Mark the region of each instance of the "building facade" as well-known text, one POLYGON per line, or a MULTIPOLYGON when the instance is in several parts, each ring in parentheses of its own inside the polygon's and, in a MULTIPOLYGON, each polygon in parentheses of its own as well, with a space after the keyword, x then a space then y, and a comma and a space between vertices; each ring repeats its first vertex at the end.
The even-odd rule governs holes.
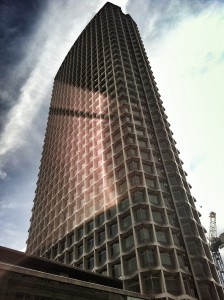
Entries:
POLYGON ((150 295, 156 299, 180 299, 197 300, 224 299, 223 293, 199 217, 182 165, 155 81, 137 26, 131 17, 122 13, 121 8, 107 2, 86 27, 72 47, 63 62, 55 78, 43 151, 27 244, 27 253, 41 256, 113 277, 123 279, 124 289, 150 295))

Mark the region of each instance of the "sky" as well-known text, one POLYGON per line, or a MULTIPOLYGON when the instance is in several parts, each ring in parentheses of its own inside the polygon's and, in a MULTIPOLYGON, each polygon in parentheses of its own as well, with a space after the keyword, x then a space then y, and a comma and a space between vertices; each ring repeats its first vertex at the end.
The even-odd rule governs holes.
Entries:
MULTIPOLYGON (((224 136, 223 132, 224 98, 223 80, 224 76, 224 0, 112 0, 111 2, 120 6, 123 12, 131 15, 137 24, 161 95, 181 158, 184 163, 184 169, 188 174, 187 180, 192 186, 192 194, 197 200, 196 205, 202 216, 200 221, 209 232, 209 212, 214 211, 217 215, 217 224, 218 234, 224 232, 224 198, 222 190, 224 175, 224 136)), ((0 0, 0 7, 0 164, 0 245, 24 251, 26 247, 26 242, 41 156, 54 77, 65 56, 80 33, 95 14, 107 1, 101 0, 19 0, 0 0)), ((220 250, 223 256, 224 250, 220 250)))

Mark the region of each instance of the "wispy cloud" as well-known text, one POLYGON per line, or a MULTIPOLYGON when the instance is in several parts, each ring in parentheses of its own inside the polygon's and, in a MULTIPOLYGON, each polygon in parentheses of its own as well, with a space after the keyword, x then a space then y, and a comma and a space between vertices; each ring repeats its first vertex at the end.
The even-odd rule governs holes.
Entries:
MULTIPOLYGON (((25 59, 20 64, 16 66, 12 73, 12 80, 7 84, 14 86, 22 79, 24 80, 19 90, 17 90, 17 99, 14 105, 8 113, 4 129, 0 137, 0 168, 4 168, 4 166, 13 155, 15 160, 15 151, 22 147, 33 147, 30 143, 30 134, 35 133, 36 130, 34 121, 40 110, 44 105, 47 109, 50 99, 50 94, 52 87, 53 79, 64 57, 78 35, 92 16, 94 12, 88 8, 91 6, 97 10, 102 3, 98 1, 83 1, 79 4, 71 0, 64 3, 63 1, 49 2, 41 18, 37 24, 35 32, 26 43, 27 47, 25 59)), ((3 98, 10 101, 11 96, 10 92, 4 91, 3 98)), ((1 170, 1 177, 5 177, 6 171, 1 170)), ((42 122, 46 123, 46 119, 42 122)))

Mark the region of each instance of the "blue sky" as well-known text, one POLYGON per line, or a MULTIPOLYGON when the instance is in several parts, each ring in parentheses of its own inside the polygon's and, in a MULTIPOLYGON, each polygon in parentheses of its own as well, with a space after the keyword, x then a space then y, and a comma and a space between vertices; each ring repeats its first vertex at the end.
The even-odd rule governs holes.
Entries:
MULTIPOLYGON (((175 139, 188 176, 188 180, 192 187, 192 193, 197 200, 197 207, 202 214, 201 221, 207 230, 209 226, 209 214, 213 209, 217 214, 218 233, 224 232, 224 212, 222 188, 224 175, 224 167, 223 149, 224 143, 223 126, 224 104, 223 100, 224 56, 224 1, 184 0, 115 0, 111 2, 122 7, 123 12, 130 14, 137 23, 153 70, 175 139)), ((1 71, 0 92, 0 244, 15 249, 24 250, 27 237, 43 142, 54 76, 68 51, 88 22, 106 1, 92 0, 79 1, 75 0, 31 0, 2 0, 0 6, 0 31, 1 35, 0 64, 1 71)))

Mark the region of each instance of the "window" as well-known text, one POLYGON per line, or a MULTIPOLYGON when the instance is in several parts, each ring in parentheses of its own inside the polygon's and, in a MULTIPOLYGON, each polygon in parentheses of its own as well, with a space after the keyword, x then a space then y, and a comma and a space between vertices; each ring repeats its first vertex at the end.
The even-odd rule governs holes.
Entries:
POLYGON ((94 246, 94 242, 93 237, 92 237, 88 239, 87 242, 87 247, 88 251, 92 250, 93 246, 94 246))
POLYGON ((178 178, 174 176, 173 176, 169 178, 170 180, 171 185, 175 186, 179 184, 179 178, 178 178))
POLYGON ((122 163, 123 161, 123 155, 122 154, 116 157, 115 158, 115 164, 118 165, 122 163))
POLYGON ((82 227, 78 229, 78 239, 81 239, 83 236, 83 227, 82 227))
POLYGON ((126 180, 118 184, 118 193, 120 194, 124 193, 127 189, 127 184, 126 180))
POLYGON ((132 160, 128 163, 128 167, 129 171, 135 170, 139 170, 139 161, 132 160))
POLYGON ((142 176, 139 174, 140 175, 136 174, 134 175, 129 177, 130 183, 132 186, 142 185, 142 176))
POLYGON ((98 215, 97 220, 97 225, 99 226, 103 224, 104 220, 104 213, 100 213, 102 214, 98 215))
POLYGON ((139 281, 136 277, 136 279, 133 279, 127 282, 129 283, 127 284, 128 288, 127 289, 134 292, 139 293, 140 293, 140 288, 139 281))
POLYGON ((139 191, 135 192, 132 196, 132 201, 133 203, 137 203, 141 202, 144 203, 145 201, 145 193, 142 191, 139 191))
POLYGON ((102 263, 106 261, 106 249, 103 249, 99 251, 98 255, 98 259, 99 263, 102 263))
POLYGON ((128 135, 125 139, 125 144, 127 145, 131 145, 135 144, 135 138, 132 136, 128 135))
POLYGON ((119 278, 121 275, 121 264, 119 263, 120 264, 116 264, 112 266, 112 277, 115 278, 119 278))
POLYGON ((108 187, 112 185, 114 183, 113 174, 111 174, 107 176, 106 179, 107 185, 108 187))
POLYGON ((148 219, 148 211, 146 209, 140 208, 136 210, 135 211, 135 218, 137 222, 141 222, 149 220, 148 219))
POLYGON ((188 249, 190 253, 190 254, 195 255, 197 255, 199 251, 197 250, 199 250, 199 246, 198 244, 200 243, 197 243, 197 246, 194 241, 188 241, 187 243, 188 249))
POLYGON ((155 180, 147 177, 145 178, 147 187, 151 188, 155 188, 156 187, 156 183, 155 180))
POLYGON ((178 278, 173 276, 169 276, 165 277, 167 292, 175 295, 180 293, 179 282, 178 278))
POLYGON ((141 153, 141 158, 145 160, 149 160, 150 158, 150 153, 145 151, 142 151, 141 149, 140 155, 141 153))
POLYGON ((72 262, 73 260, 73 251, 69 251, 68 254, 68 263, 72 262))
POLYGON ((148 164, 144 163, 143 164, 143 168, 144 172, 150 174, 154 173, 153 170, 152 166, 148 164))
POLYGON ((108 217, 111 218, 116 215, 116 207, 114 206, 110 208, 109 208, 107 212, 108 217))
POLYGON ((149 275, 148 274, 145 278, 144 282, 145 284, 145 292, 148 294, 154 294, 161 293, 161 289, 160 284, 159 276, 153 275, 155 276, 149 275))
POLYGON ((161 260, 162 264, 163 265, 167 267, 169 267, 173 265, 172 258, 172 256, 170 252, 165 252, 163 253, 164 252, 160 253, 161 260))
POLYGON ((127 156, 130 157, 137 156, 137 149, 133 148, 129 148, 127 151, 127 156))
POLYGON ((100 244, 105 241, 105 230, 101 230, 103 231, 98 232, 98 243, 100 244))
POLYGON ((87 268, 88 270, 92 270, 94 266, 94 257, 92 256, 88 258, 87 261, 87 268))
POLYGON ((158 223, 163 223, 163 214, 160 212, 154 212, 156 211, 152 212, 153 220, 158 223))
POLYGON ((135 257, 131 257, 131 258, 126 259, 126 273, 129 274, 135 271, 137 268, 136 258, 135 257))
POLYGON ((160 204, 160 200, 159 195, 153 194, 147 194, 149 195, 149 199, 150 203, 158 205, 160 204))
POLYGON ((123 216, 121 224, 123 229, 124 229, 128 228, 131 224, 131 216, 129 215, 124 217, 123 216))
POLYGON ((138 142, 140 147, 148 148, 146 147, 148 147, 148 143, 146 139, 140 139, 139 137, 138 142))
POLYGON ((140 251, 140 256, 141 266, 144 267, 154 266, 155 264, 155 254, 152 249, 145 249, 140 251))
POLYGON ((68 247, 72 245, 74 240, 74 236, 75 235, 72 234, 68 235, 67 243, 68 247))
POLYGON ((111 250, 111 257, 113 257, 120 253, 120 249, 119 244, 118 242, 111 244, 110 248, 111 250))
POLYGON ((161 243, 167 244, 168 242, 167 233, 163 231, 156 231, 157 241, 161 243))
POLYGON ((118 168, 120 169, 116 171, 116 176, 119 180, 121 178, 125 175, 125 171, 124 166, 122 168, 118 168))
POLYGON ((160 186, 162 190, 167 191, 168 189, 168 183, 165 181, 160 181, 160 186))
POLYGON ((79 245, 78 246, 77 251, 78 257, 82 255, 83 253, 83 244, 79 245))
POLYGON ((131 248, 134 244, 134 241, 132 233, 131 235, 124 237, 123 242, 123 246, 124 250, 127 250, 131 248))
POLYGON ((93 229, 94 225, 93 220, 87 223, 87 233, 91 232, 93 229))
POLYGON ((126 199, 123 199, 119 202, 118 206, 120 211, 124 211, 128 206, 129 208, 129 199, 128 198, 124 198, 126 199))
POLYGON ((139 119, 135 118, 134 121, 136 125, 142 126, 143 124, 143 123, 142 119, 139 119))
POLYGON ((141 227, 143 228, 139 228, 137 232, 138 236, 138 239, 139 243, 144 243, 152 241, 152 232, 150 228, 146 227, 141 227))
POLYGON ((138 128, 136 128, 136 131, 137 135, 141 136, 145 136, 145 130, 138 128))
POLYGON ((118 232, 118 228, 117 223, 112 223, 114 224, 110 224, 109 227, 109 233, 110 237, 114 237, 117 233, 118 232))

